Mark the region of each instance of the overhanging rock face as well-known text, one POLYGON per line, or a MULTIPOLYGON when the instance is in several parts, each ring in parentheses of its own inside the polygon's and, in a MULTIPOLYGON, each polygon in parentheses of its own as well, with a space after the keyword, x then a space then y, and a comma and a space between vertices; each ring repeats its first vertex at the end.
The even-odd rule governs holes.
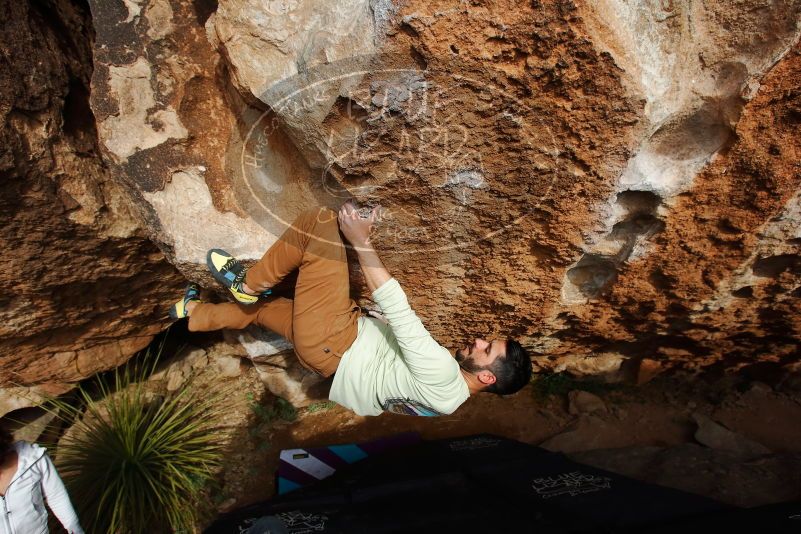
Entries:
MULTIPOLYGON (((105 157, 117 179, 137 192, 138 213, 171 262, 189 277, 211 284, 202 267, 205 249, 221 246, 244 258, 257 258, 304 208, 321 204, 335 207, 351 195, 386 208, 375 242, 426 325, 445 346, 461 346, 469 336, 515 335, 538 352, 540 365, 614 374, 621 360, 647 361, 650 368, 725 366, 738 367, 768 360, 790 365, 798 360, 801 225, 799 206, 801 143, 797 131, 801 117, 799 26, 801 2, 570 2, 499 2, 488 6, 446 2, 220 0, 218 4, 185 0, 91 1, 96 33, 92 104, 105 157)), ((366 300, 367 290, 356 282, 353 291, 366 300)))
POLYGON ((129 191, 110 175, 100 156, 95 126, 89 106, 89 86, 92 70, 92 31, 90 14, 77 3, 55 0, 48 2, 0 2, 0 47, 5 58, 0 74, 0 240, 4 249, 0 277, 0 399, 2 414, 40 400, 40 393, 58 394, 69 388, 69 384, 123 363, 168 325, 165 305, 183 285, 182 277, 148 238, 148 229, 133 212, 129 191))

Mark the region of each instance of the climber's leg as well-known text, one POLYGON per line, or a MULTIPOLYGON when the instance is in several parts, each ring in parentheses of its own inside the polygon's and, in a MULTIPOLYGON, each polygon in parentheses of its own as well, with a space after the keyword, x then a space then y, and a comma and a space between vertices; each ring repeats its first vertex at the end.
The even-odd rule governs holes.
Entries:
MULTIPOLYGON (((249 269, 244 277, 245 286, 253 292, 264 293, 295 269, 299 269, 294 301, 278 297, 263 297, 251 305, 230 303, 218 304, 197 303, 189 315, 189 330, 194 331, 206 331, 224 328, 240 329, 256 323, 282 335, 295 345, 295 351, 304 366, 324 376, 329 376, 334 373, 344 352, 350 347, 358 332, 359 306, 350 298, 347 258, 339 232, 337 216, 332 210, 320 207, 302 213, 255 265, 249 269)), ((210 269, 224 272, 210 261, 210 269)))
POLYGON ((229 302, 216 304, 198 302, 189 314, 188 330, 193 331, 211 331, 225 328, 234 329, 243 329, 251 324, 256 323, 286 338, 291 342, 293 341, 292 326, 292 300, 281 297, 269 297, 255 305, 247 306, 229 302))
POLYGON ((276 242, 269 248, 258 262, 248 269, 244 281, 253 292, 261 292, 271 288, 291 272, 301 267, 303 263, 316 262, 320 266, 319 261, 337 262, 337 274, 343 266, 347 274, 347 265, 344 258, 344 249, 339 233, 336 214, 328 208, 320 207, 307 210, 297 217, 276 242))
MULTIPOLYGON (((296 354, 304 365, 324 376, 329 376, 335 372, 341 357, 356 338, 358 327, 359 307, 350 297, 347 257, 339 232, 337 214, 329 209, 320 207, 304 212, 266 253, 259 262, 249 269, 245 278, 246 285, 252 290, 260 292, 272 287, 293 270, 299 269, 293 304, 292 317, 293 342, 296 354)), ((266 316, 265 312, 258 317, 266 316)))
POLYGON ((200 302, 200 287, 194 283, 190 283, 185 290, 184 296, 179 300, 170 308, 169 313, 170 318, 175 319, 180 319, 188 316, 188 308, 194 304, 191 304, 200 302))

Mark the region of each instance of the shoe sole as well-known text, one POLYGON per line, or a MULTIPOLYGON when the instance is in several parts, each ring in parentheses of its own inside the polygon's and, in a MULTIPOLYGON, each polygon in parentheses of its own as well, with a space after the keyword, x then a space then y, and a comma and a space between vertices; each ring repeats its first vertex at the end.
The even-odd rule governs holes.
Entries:
POLYGON ((250 305, 254 304, 258 301, 258 297, 253 301, 242 301, 235 295, 231 288, 231 283, 224 276, 214 265, 211 258, 212 253, 217 253, 221 255, 225 255, 232 258, 229 253, 221 249, 212 249, 207 252, 206 264, 210 272, 216 281, 225 287, 238 303, 245 305, 250 305))
POLYGON ((178 320, 182 319, 186 317, 186 315, 182 316, 179 316, 176 309, 177 304, 174 304, 169 310, 168 314, 170 318, 174 320, 178 320))

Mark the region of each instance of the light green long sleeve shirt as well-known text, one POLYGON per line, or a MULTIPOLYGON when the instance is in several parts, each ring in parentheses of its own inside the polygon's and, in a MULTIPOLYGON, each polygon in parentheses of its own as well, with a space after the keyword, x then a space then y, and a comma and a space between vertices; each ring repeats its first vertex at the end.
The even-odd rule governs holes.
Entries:
POLYGON ((435 416, 453 413, 469 396, 469 391, 458 364, 449 351, 434 340, 409 305, 407 298, 398 281, 392 278, 373 292, 373 300, 379 305, 388 324, 374 318, 360 317, 357 338, 343 355, 333 380, 329 398, 361 415, 378 415, 383 411, 413 415, 435 416))

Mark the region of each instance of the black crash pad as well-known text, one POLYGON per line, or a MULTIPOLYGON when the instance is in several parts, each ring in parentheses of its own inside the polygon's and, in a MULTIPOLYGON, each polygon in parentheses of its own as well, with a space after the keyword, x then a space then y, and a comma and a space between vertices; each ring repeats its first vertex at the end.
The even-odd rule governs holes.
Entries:
POLYGON ((758 532, 801 532, 801 505, 792 504, 748 510, 731 507, 704 497, 645 483, 578 463, 538 447, 491 435, 477 435, 461 438, 426 441, 367 459, 340 471, 329 478, 286 495, 225 514, 206 530, 206 534, 230 533, 269 534, 436 532, 522 532, 551 533, 704 532, 726 527, 734 533, 749 525, 758 532))

